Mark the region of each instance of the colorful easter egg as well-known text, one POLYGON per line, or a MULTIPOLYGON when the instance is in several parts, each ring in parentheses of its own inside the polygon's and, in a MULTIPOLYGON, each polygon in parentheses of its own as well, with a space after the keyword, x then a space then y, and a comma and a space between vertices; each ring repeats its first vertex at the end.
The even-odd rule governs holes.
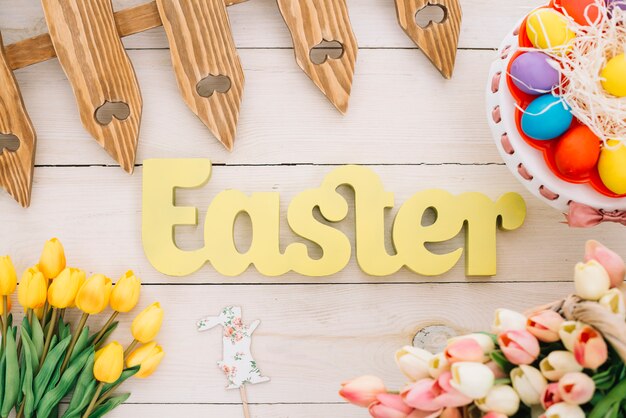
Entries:
POLYGON ((560 72, 548 62, 557 63, 545 54, 537 51, 531 51, 517 56, 511 65, 510 72, 513 83, 522 91, 527 94, 538 95, 550 92, 560 81, 560 72))
POLYGON ((571 124, 573 119, 569 106, 559 97, 556 97, 550 94, 545 94, 532 101, 524 111, 521 121, 521 127, 523 132, 528 136, 534 139, 543 140, 548 140, 556 138, 560 136, 567 131, 571 124))
POLYGON ((588 174, 596 165, 600 155, 601 141, 587 126, 579 125, 565 133, 559 141, 555 150, 555 159, 558 170, 564 175, 570 177, 579 177, 588 174))
POLYGON ((603 183, 608 189, 617 194, 626 194, 626 145, 616 140, 610 140, 607 147, 603 148, 600 155, 598 166, 598 172, 603 183))
POLYGON ((626 57, 623 53, 610 59, 602 70, 600 75, 602 80, 602 85, 605 90, 612 95, 619 97, 626 97, 626 57))
POLYGON ((600 11, 596 0, 560 0, 560 5, 565 11, 567 15, 581 25, 590 25, 598 22, 599 13, 600 11))
POLYGON ((575 33, 569 28, 570 22, 567 17, 553 9, 546 8, 542 8, 536 10, 529 15, 526 22, 526 33, 529 39, 534 46, 539 49, 555 49, 563 46, 569 43, 575 37, 575 33))

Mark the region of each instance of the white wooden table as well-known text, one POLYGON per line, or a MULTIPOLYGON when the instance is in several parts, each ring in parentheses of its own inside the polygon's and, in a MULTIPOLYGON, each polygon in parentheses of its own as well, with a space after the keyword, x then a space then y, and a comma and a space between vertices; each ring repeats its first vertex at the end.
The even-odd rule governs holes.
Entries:
MULTIPOLYGON (((397 26, 392 0, 347 0, 360 48, 350 110, 345 118, 339 115, 295 64, 288 33, 273 0, 254 0, 228 9, 247 79, 235 152, 228 154, 185 106, 178 93, 163 29, 159 28, 124 40, 137 72, 145 103, 137 169, 132 177, 123 173, 81 126, 69 84, 56 59, 16 72, 27 106, 39 135, 31 209, 23 210, 5 194, 0 195, 0 254, 11 254, 20 270, 34 263, 44 240, 55 235, 64 242, 71 264, 116 278, 131 267, 146 282, 140 308, 158 298, 168 314, 159 340, 167 354, 160 370, 149 380, 131 382, 132 398, 110 417, 241 417, 238 391, 225 391, 225 379, 214 363, 222 357, 219 331, 198 334, 193 326, 198 317, 217 312, 227 304, 242 305, 246 320, 262 319, 254 341, 255 357, 272 382, 247 389, 254 417, 366 417, 365 411, 344 405, 337 392, 341 380, 367 373, 380 375, 397 387, 404 381, 393 365, 393 350, 410 342, 423 326, 445 324, 461 332, 489 327, 493 308, 504 306, 521 309, 546 302, 570 292, 573 263, 581 258, 585 239, 596 238, 626 255, 625 229, 607 224, 591 230, 571 230, 562 224, 563 216, 528 194, 503 165, 487 129, 482 95, 494 49, 514 23, 541 0, 465 0, 463 28, 454 79, 445 81, 397 26), (528 201, 528 219, 522 230, 498 235, 498 275, 492 278, 465 278, 462 263, 442 277, 426 278, 404 271, 388 278, 372 278, 361 273, 354 261, 341 273, 329 278, 314 279, 291 275, 266 279, 251 269, 239 278, 222 278, 209 266, 182 280, 161 275, 151 267, 144 256, 140 239, 142 160, 157 157, 209 157, 216 164, 211 182, 202 190, 185 193, 179 201, 201 207, 201 218, 212 196, 229 187, 246 192, 280 190, 283 211, 295 193, 318 185, 325 174, 341 163, 367 164, 380 175, 388 191, 395 192, 398 205, 419 189, 437 187, 453 192, 480 191, 494 198, 507 191, 519 191, 528 201)), ((46 31, 38 0, 0 0, 0 28, 7 44, 46 31)), ((181 231, 181 241, 187 249, 200 244, 201 228, 181 231)), ((236 231, 242 243, 249 234, 249 225, 243 222, 236 231)), ((116 336, 128 343, 128 317, 116 336)), ((117 0, 116 9, 138 4, 141 0, 117 0)), ((281 219, 284 243, 292 240, 283 215, 281 219)), ((341 226, 353 238, 350 219, 341 226)), ((442 248, 462 245, 462 236, 442 248)))

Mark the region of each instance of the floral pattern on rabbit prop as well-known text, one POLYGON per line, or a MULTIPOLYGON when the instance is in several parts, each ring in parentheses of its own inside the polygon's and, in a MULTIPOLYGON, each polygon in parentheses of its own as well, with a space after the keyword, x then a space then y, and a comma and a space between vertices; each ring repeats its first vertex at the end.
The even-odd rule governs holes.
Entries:
POLYGON ((197 324, 198 331, 206 331, 219 325, 223 327, 223 360, 218 362, 218 366, 226 375, 229 383, 226 389, 237 389, 248 383, 255 384, 266 382, 271 380, 267 377, 262 376, 260 371, 251 353, 251 336, 261 322, 257 319, 249 325, 245 325, 242 320, 241 307, 230 306, 223 309, 219 316, 211 316, 201 319, 197 324))

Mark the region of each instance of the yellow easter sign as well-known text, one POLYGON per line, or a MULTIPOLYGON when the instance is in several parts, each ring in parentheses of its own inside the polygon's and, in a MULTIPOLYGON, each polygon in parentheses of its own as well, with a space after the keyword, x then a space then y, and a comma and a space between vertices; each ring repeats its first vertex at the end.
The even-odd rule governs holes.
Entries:
POLYGON ((293 271, 306 276, 328 276, 341 271, 349 262, 352 250, 350 242, 344 233, 315 219, 313 210, 317 207, 325 220, 335 223, 344 220, 349 212, 348 202, 337 191, 338 186, 347 185, 353 189, 355 197, 355 221, 356 261, 365 273, 375 276, 388 276, 405 267, 418 274, 432 276, 443 274, 452 268, 463 255, 463 247, 445 254, 434 254, 425 244, 447 241, 453 238, 466 226, 466 275, 489 276, 496 274, 496 234, 499 225, 502 230, 515 230, 523 224, 526 213, 525 201, 517 193, 506 193, 495 202, 481 193, 471 192, 456 196, 442 190, 425 190, 416 193, 400 207, 392 226, 392 239, 396 254, 389 254, 385 247, 385 211, 394 207, 394 193, 385 191, 379 177, 367 167, 351 165, 336 168, 327 175, 319 188, 306 190, 295 196, 288 207, 287 220, 294 233, 318 245, 324 253, 320 258, 311 258, 304 243, 290 243, 282 253, 279 240, 280 197, 278 192, 259 192, 248 195, 236 190, 225 190, 215 196, 208 208, 204 225, 204 247, 193 251, 180 250, 174 239, 176 225, 198 225, 198 208, 175 206, 175 188, 200 188, 208 182, 211 174, 211 162, 207 159, 150 159, 143 163, 143 211, 142 230, 144 250, 149 260, 158 271, 171 276, 185 276, 195 272, 209 261, 220 274, 236 277, 253 264, 262 275, 277 276, 293 271), (252 238, 249 250, 242 254, 235 245, 234 228, 237 217, 242 211, 249 215, 252 225, 252 238), (430 225, 422 225, 423 213, 430 209, 436 210, 436 221, 430 225))

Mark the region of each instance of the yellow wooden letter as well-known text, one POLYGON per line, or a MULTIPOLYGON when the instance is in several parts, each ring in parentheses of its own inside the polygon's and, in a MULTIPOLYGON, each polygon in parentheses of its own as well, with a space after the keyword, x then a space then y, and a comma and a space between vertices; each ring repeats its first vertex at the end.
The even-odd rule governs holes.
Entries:
POLYGON ((211 162, 206 159, 150 159, 144 161, 143 172, 143 191, 142 238, 144 250, 151 264, 162 273, 173 276, 186 276, 198 270, 208 258, 205 248, 192 251, 183 251, 176 246, 174 232, 176 225, 198 225, 198 212, 196 207, 178 207, 174 205, 176 188, 195 188, 203 186, 209 179, 211 174, 211 162))

